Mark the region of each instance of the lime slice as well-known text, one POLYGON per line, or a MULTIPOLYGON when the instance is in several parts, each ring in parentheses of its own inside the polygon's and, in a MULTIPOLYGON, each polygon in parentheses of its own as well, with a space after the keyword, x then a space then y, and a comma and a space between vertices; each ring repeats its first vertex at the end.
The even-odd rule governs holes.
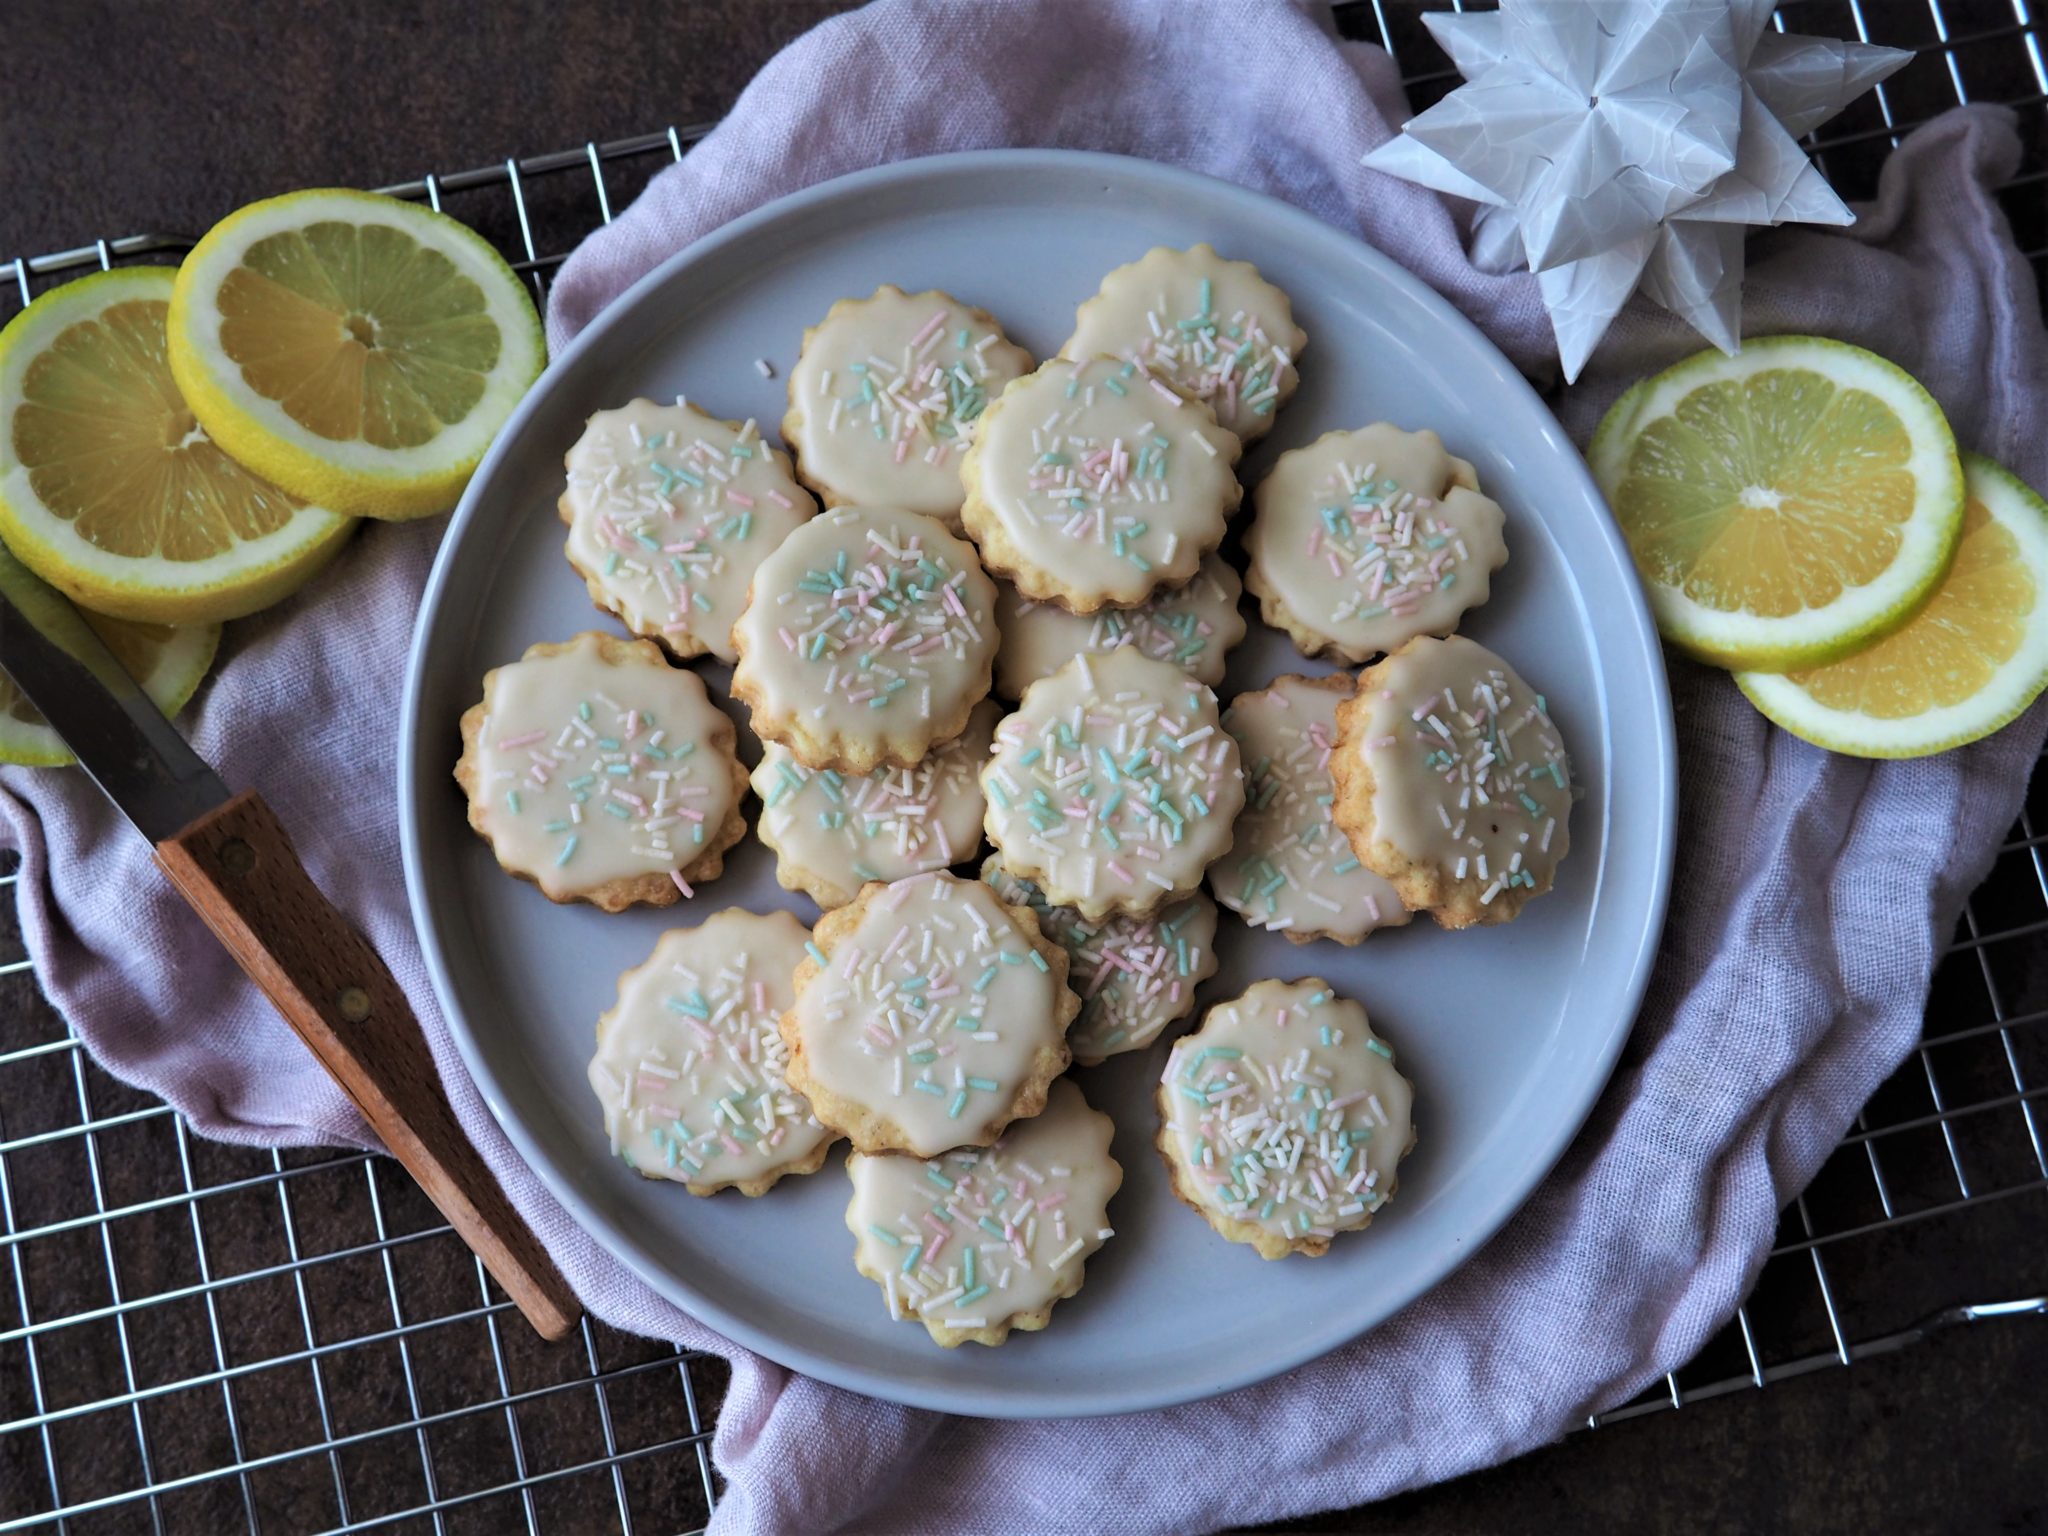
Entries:
POLYGON ((456 501, 480 458, 546 360, 539 318, 518 277, 481 237, 451 218, 411 203, 353 190, 313 190, 254 203, 226 217, 203 238, 181 266, 170 318, 171 367, 203 426, 237 460, 304 498, 357 515, 400 520, 444 511, 456 501))
MULTIPOLYGON (((176 628, 111 619, 73 609, 96 633, 166 715, 174 715, 190 700, 212 663, 220 636, 220 626, 209 624, 176 628)), ((64 766, 76 759, 4 672, 0 672, 0 762, 30 766, 64 766)), ((63 602, 0 545, 0 588, 34 617, 38 602, 63 602)))
POLYGON ((1900 630, 1846 659, 1812 670, 1789 673, 1738 672, 1736 682, 1759 709, 1791 733, 1837 752, 1866 757, 1915 757, 1937 752, 1987 736, 2019 715, 2048 686, 2048 504, 2007 471, 1977 455, 1965 455, 1967 498, 1961 540, 1946 578, 1925 605, 1900 630))
POLYGON ((1939 407, 1920 385, 1884 358, 1841 342, 1782 335, 1749 340, 1734 358, 1709 350, 1633 387, 1611 409, 1595 436, 1588 458, 1630 546, 1665 638, 1702 659, 1735 668, 1780 671, 1837 660, 1900 626, 1937 585, 1954 551, 1962 517, 1963 479, 1953 438, 1939 407))
POLYGON ((205 624, 250 613, 292 592, 337 552, 352 527, 351 520, 295 499, 243 469, 212 443, 186 408, 166 363, 164 325, 174 280, 168 268, 136 267, 96 274, 43 294, 0 330, 0 534, 23 563, 89 610, 157 624, 205 624))

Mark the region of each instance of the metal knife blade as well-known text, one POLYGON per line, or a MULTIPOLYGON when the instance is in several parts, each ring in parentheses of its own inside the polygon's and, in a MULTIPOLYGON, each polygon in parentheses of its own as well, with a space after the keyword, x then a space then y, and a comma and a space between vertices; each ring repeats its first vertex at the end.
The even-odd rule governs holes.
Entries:
POLYGON ((170 838, 231 798, 225 784, 174 728, 68 598, 36 576, 0 546, 0 666, 67 745, 99 788, 153 845, 170 838))

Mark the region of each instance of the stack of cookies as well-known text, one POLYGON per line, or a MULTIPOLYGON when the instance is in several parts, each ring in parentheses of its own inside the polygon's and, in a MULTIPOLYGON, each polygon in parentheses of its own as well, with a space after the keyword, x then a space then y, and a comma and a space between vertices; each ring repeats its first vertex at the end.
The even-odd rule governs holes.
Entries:
POLYGON ((492 671, 463 723, 458 779, 501 864, 551 898, 617 909, 694 898, 745 834, 748 788, 781 885, 817 904, 818 921, 731 909, 665 934, 601 1020, 590 1074, 615 1156, 701 1196, 816 1172, 844 1137, 855 1261, 889 1308, 948 1346, 1042 1328, 1111 1232, 1112 1125, 1066 1073, 1130 1051, 1161 1050, 1156 1140, 1177 1194, 1225 1237, 1271 1258, 1320 1252, 1385 1206, 1414 1137, 1410 1089, 1359 1004, 1319 979, 1257 982, 1167 1048, 1161 1037, 1194 1014, 1228 935, 1218 908, 1296 942, 1352 945, 1425 912, 1447 929, 1506 922, 1551 886, 1568 843, 1569 763, 1542 701, 1501 658, 1452 633, 1506 560, 1501 509, 1433 433, 1372 424, 1281 453, 1257 486, 1241 537, 1239 460, 1295 393, 1304 337, 1287 296, 1250 265, 1201 246, 1152 252, 1105 277, 1056 358, 1037 365, 989 313, 936 290, 843 300, 804 334, 779 447, 682 399, 598 412, 566 457, 567 556, 597 604, 637 638, 584 634, 492 671), (1285 676, 1219 703, 1245 591, 1302 653, 1363 671, 1285 676), (760 755, 744 769, 736 729, 686 662, 726 661, 760 755))

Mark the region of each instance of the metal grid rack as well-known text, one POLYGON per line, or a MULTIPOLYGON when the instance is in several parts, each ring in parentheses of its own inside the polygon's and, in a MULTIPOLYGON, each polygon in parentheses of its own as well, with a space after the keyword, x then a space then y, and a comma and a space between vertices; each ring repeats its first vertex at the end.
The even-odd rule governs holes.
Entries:
MULTIPOLYGON (((193 1137, 167 1106, 102 1074, 39 996, 27 959, 0 960, 0 1531, 492 1531, 697 1529, 717 1497, 707 1446, 725 1381, 723 1363, 587 1323, 570 1346, 541 1346, 404 1175, 378 1156, 227 1148, 193 1137)), ((2048 855, 2048 770, 2041 770, 1992 874, 1972 899, 1937 977, 1920 1048, 1873 1100, 1813 1186, 1790 1206, 1758 1288, 1721 1337, 1653 1392, 1598 1417, 1604 1424, 1896 1350, 1948 1324, 2042 1308, 2038 1227, 2048 1179, 2048 855)), ((1916 123, 1961 100, 2005 100, 2024 114, 2029 157, 2005 197, 2021 245, 2048 284, 2048 211, 2040 149, 2048 114, 2048 66, 2029 0, 1924 0, 1921 6, 1792 0, 1779 25, 1911 46, 1920 57, 1811 145, 1845 196, 1868 197, 1884 154, 1916 123)), ((534 156, 385 189, 461 216, 510 254, 539 297, 565 252, 708 130, 708 124, 534 156)), ((44 288, 92 267, 181 253, 190 237, 141 234, 0 264, 0 322, 44 288)), ((1408 5, 1352 0, 1336 7, 1340 30, 1391 48, 1420 107, 1456 81, 1408 5)), ((10 915, 0 920, 0 954, 22 948, 10 915)))

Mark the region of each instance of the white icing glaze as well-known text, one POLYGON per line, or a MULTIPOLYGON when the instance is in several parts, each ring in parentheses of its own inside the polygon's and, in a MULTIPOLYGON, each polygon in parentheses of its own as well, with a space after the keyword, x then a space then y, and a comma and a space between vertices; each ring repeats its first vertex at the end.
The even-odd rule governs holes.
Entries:
POLYGON ((984 799, 976 777, 1001 712, 998 704, 986 699, 976 706, 965 733, 935 748, 914 768, 884 766, 862 776, 806 769, 784 748, 769 742, 751 781, 763 804, 758 833, 776 853, 782 883, 807 892, 824 907, 849 904, 867 881, 890 882, 963 862, 980 850, 984 799))
POLYGON ((1216 971, 1215 934, 1218 919, 1214 903, 1199 893, 1153 917, 1135 918, 1114 914, 1091 921, 1072 908, 1048 903, 1037 886, 1010 873, 993 854, 982 865, 981 876, 1007 904, 1029 907, 1039 919, 1041 930, 1067 950, 1070 960, 1069 985, 1083 1001, 1081 1010, 1067 1037, 1076 1062, 1091 1066, 1110 1056, 1147 1047, 1168 1025, 1186 1016, 1194 1006, 1196 988, 1216 971))
POLYGON ((1337 711, 1352 692, 1350 678, 1340 675, 1323 681, 1287 675, 1264 689, 1239 695, 1223 715, 1223 725, 1239 742, 1246 779, 1246 804, 1236 823, 1231 853, 1211 868, 1209 880, 1219 900, 1256 928, 1324 935, 1351 944, 1380 927, 1406 924, 1410 916, 1391 884, 1362 864, 1332 816, 1334 790, 1328 763, 1338 734, 1337 711))
POLYGON ((809 932, 786 911, 763 915, 728 908, 694 928, 664 932, 648 961, 621 976, 617 1004, 600 1019, 588 1079, 600 1101, 613 1153, 644 1174, 683 1182, 699 1193, 771 1179, 812 1157, 829 1136, 784 1077, 787 1050, 778 1031, 778 1018, 794 1001, 793 975, 809 932))
POLYGON ((987 404, 1034 364, 1028 353, 1008 342, 992 317, 937 290, 908 295, 887 284, 866 300, 839 300, 821 323, 805 333, 798 365, 791 372, 784 433, 799 455, 803 476, 833 503, 899 506, 939 518, 957 530, 961 499, 960 460, 987 404))
POLYGON ((1409 432, 1381 423, 1355 431, 1335 432, 1281 456, 1255 492, 1256 515, 1245 539, 1253 591, 1285 608, 1284 622, 1321 640, 1311 652, 1331 651, 1354 663, 1397 647, 1416 634, 1449 634, 1466 610, 1487 600, 1491 573, 1507 561, 1502 508, 1478 491, 1472 466, 1447 454, 1434 431, 1409 432))
POLYGON ((1334 1233, 1366 1226, 1394 1186, 1397 1164, 1412 1143, 1411 1086, 1395 1069, 1391 1052, 1372 1033, 1363 1006, 1335 995, 1325 981, 1258 981, 1241 997, 1210 1009, 1200 1028, 1175 1042, 1161 1080, 1162 1150, 1174 1172, 1176 1189, 1201 1209, 1250 1229, 1233 1240, 1253 1241, 1269 1259, 1300 1245, 1318 1253, 1334 1233))
POLYGON ((1133 609, 1104 608, 1087 615, 1072 614, 1055 603, 1027 599, 1006 583, 999 585, 996 614, 1003 640, 996 659, 996 688, 1007 697, 1018 699, 1029 684, 1053 673, 1079 653, 1105 653, 1128 643, 1155 659, 1171 661, 1211 688, 1222 682, 1229 651, 1245 637, 1246 624, 1237 607, 1243 583, 1228 562, 1212 550, 1187 585, 1161 590, 1133 609))
POLYGON ((1225 852, 1244 796, 1237 744, 1220 726, 1214 694, 1176 667, 1127 647, 1100 657, 1081 656, 1052 676, 1030 686, 1018 710, 997 728, 992 757, 982 773, 987 832, 1010 870, 1038 884, 1051 900, 1097 918, 1113 910, 1141 916, 1196 888, 1208 863, 1225 852))
POLYGON ((1104 358, 1077 362, 1055 360, 1012 384, 988 413, 962 472, 968 494, 963 516, 991 568, 1009 576, 1025 595, 1056 600, 1077 611, 1144 602, 1157 588, 1184 583, 1219 541, 1242 493, 1233 471, 1241 446, 1204 405, 1185 399, 1131 365, 1104 358))
POLYGON ((1569 847, 1570 768, 1560 735, 1544 711, 1542 700, 1500 657, 1469 639, 1455 636, 1440 640, 1418 639, 1373 669, 1350 710, 1340 750, 1362 752, 1373 778, 1372 835, 1411 862, 1435 866, 1446 880, 1469 884, 1486 907, 1504 890, 1545 890, 1569 847))
POLYGON ((740 655, 733 688, 753 706, 756 731, 812 761, 806 738, 829 759, 835 742, 865 744, 871 757, 914 763, 944 728, 957 735, 972 705, 987 694, 999 634, 993 619, 995 592, 972 547, 930 518, 896 508, 839 507, 795 530, 757 569, 751 600, 734 632, 740 655))
POLYGON ((753 422, 725 422, 687 404, 661 405, 639 398, 620 408, 596 412, 566 457, 567 487, 560 508, 569 525, 566 555, 590 585, 593 598, 635 633, 662 642, 679 657, 707 653, 733 660, 730 629, 743 607, 754 568, 793 529, 816 512, 816 502, 793 478, 787 456, 763 442, 753 422))
POLYGON ((586 633, 560 647, 534 646, 521 661, 493 670, 485 679, 485 711, 472 754, 477 774, 471 817, 507 868, 533 877, 548 895, 560 899, 616 880, 687 872, 709 852, 735 801, 733 728, 694 673, 668 665, 651 645, 586 633), (623 661, 604 660, 605 644, 633 651, 623 661))
POLYGON ((1075 332, 1062 349, 1062 357, 1079 358, 1105 354, 1137 362, 1212 406, 1221 423, 1249 442, 1264 434, 1297 385, 1296 359, 1306 344, 1306 335, 1294 324, 1290 301, 1248 262, 1224 260, 1206 243, 1184 251, 1160 247, 1106 275, 1098 292, 1077 312, 1075 332))
POLYGON ((1044 1113, 1012 1126, 993 1147, 955 1150, 928 1162, 901 1154, 850 1154, 847 1167, 853 1189, 845 1220, 855 1237, 856 1267, 882 1285, 892 1317, 923 1322, 940 1343, 1000 1342, 1012 1322, 1040 1312, 1080 1289, 1086 1259, 1112 1235, 1106 1204, 1122 1183, 1122 1169, 1110 1155, 1111 1118, 1089 1107, 1078 1087, 1064 1079, 1053 1084, 1044 1113))
MULTIPOLYGON (((873 893, 852 929, 837 936, 816 974, 805 979, 783 1029, 801 1055, 792 1078, 811 1095, 821 1119, 832 1125, 835 1098, 891 1122, 920 1157, 987 1140, 1014 1112, 1017 1095, 1052 1053, 1065 1065, 1063 984, 1016 921, 985 885, 941 872, 913 877, 873 893)), ((874 1140, 850 1122, 843 1127, 859 1145, 874 1140)))

